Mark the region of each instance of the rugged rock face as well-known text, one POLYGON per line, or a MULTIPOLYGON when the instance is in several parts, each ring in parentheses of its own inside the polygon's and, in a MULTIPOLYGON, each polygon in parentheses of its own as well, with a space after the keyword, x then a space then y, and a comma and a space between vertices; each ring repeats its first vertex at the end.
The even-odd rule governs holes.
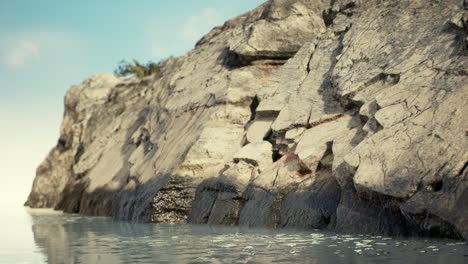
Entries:
POLYGON ((231 20, 211 31, 185 56, 168 61, 161 75, 139 79, 121 80, 109 74, 97 75, 70 89, 65 99, 66 111, 58 143, 38 169, 32 192, 26 204, 32 207, 52 207, 72 213, 112 216, 124 220, 171 223, 199 223, 277 227, 319 228, 338 231, 393 235, 413 235, 458 238, 468 238, 468 115, 467 6, 460 0, 372 1, 329 0, 271 0, 254 10, 231 20))

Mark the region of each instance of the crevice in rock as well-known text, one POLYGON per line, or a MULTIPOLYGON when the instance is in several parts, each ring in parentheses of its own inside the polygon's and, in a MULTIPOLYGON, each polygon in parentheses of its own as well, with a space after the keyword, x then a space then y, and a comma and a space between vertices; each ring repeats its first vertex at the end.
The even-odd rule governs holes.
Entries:
POLYGON ((207 191, 211 196, 215 197, 214 198, 208 206, 207 214, 203 216, 201 220, 204 224, 208 223, 209 218, 213 210, 213 208, 215 204, 218 197, 218 190, 212 190, 206 189, 206 193, 207 191))
POLYGON ((372 132, 376 133, 382 130, 383 128, 383 127, 374 117, 367 122, 368 126, 372 131, 372 132))
POLYGON ((378 76, 381 81, 383 81, 384 84, 392 85, 396 85, 400 80, 400 74, 395 74, 389 73, 391 74, 384 73, 382 73, 378 76))
POLYGON ((443 182, 442 180, 439 180, 435 181, 429 184, 426 188, 427 190, 435 192, 441 191, 443 187, 443 182))
POLYGON ((410 227, 409 229, 413 231, 413 233, 419 236, 433 238, 443 238, 456 239, 458 240, 464 238, 457 229, 456 229, 454 225, 431 213, 426 210, 422 210, 421 212, 413 213, 402 211, 402 214, 410 227))
POLYGON ((265 59, 266 58, 260 59, 251 60, 250 65, 261 66, 259 65, 277 66, 281 66, 285 64, 288 60, 288 59, 279 57, 281 58, 277 58, 265 59))
POLYGON ((74 164, 78 163, 78 162, 83 154, 84 154, 84 149, 83 144, 79 144, 77 151, 74 158, 74 164))
POLYGON ((314 41, 314 52, 311 52, 311 53, 307 61, 306 70, 307 74, 305 78, 302 81, 300 85, 301 87, 302 85, 310 72, 311 72, 310 63, 312 60, 315 53, 315 49, 316 49, 318 44, 317 41, 314 41))
POLYGON ((395 206, 399 203, 404 202, 410 198, 408 197, 402 198, 398 198, 388 195, 381 193, 362 187, 361 187, 354 185, 355 188, 358 194, 358 196, 361 200, 365 201, 382 206, 395 205, 395 206))
POLYGON ((66 139, 62 138, 63 137, 60 137, 57 143, 57 147, 56 147, 59 152, 62 153, 66 151, 71 147, 69 146, 68 145, 66 139))
POLYGON ((334 34, 336 35, 334 36, 339 36, 349 31, 350 30, 352 25, 350 25, 346 26, 344 29, 340 30, 336 30, 334 34))
POLYGON ((256 111, 256 115, 257 119, 276 119, 279 115, 280 111, 274 110, 268 110, 264 111, 256 111))
POLYGON ((369 121, 369 117, 364 115, 359 115, 359 118, 362 126, 363 126, 369 121))
POLYGON ((467 170, 468 166, 468 162, 466 162, 459 172, 458 175, 461 175, 467 170))
POLYGON ((325 10, 322 12, 322 16, 325 26, 328 27, 333 24, 333 20, 335 19, 338 12, 337 11, 333 11, 330 7, 330 9, 325 10))
MULTIPOLYGON (((247 101, 235 102, 231 102, 227 101, 222 98, 216 98, 214 94, 210 94, 209 98, 207 99, 206 103, 200 104, 196 104, 185 106, 181 111, 181 113, 187 113, 191 112, 192 114, 198 110, 202 108, 203 109, 209 109, 220 106, 225 106, 230 105, 234 106, 245 107, 249 105, 246 105, 247 101)), ((279 111, 263 111, 259 113, 257 110, 256 115, 263 116, 264 113, 267 117, 271 116, 275 117, 279 115, 279 111)), ((167 113, 167 109, 165 109, 160 111, 166 111, 167 113)))
POLYGON ((255 167, 258 167, 259 165, 257 161, 255 160, 250 159, 246 158, 238 159, 240 158, 234 158, 233 161, 236 165, 237 164, 241 161, 243 161, 255 167))
POLYGON ((345 111, 358 111, 364 104, 364 102, 358 101, 353 100, 352 98, 354 97, 355 93, 350 93, 350 94, 343 96, 337 96, 336 99, 345 111))
MULTIPOLYGON (((140 137, 136 143, 136 145, 137 147, 143 144, 143 150, 145 155, 152 151, 155 148, 155 144, 152 143, 150 139, 150 135, 148 129, 144 128, 142 128, 140 137)), ((157 150, 157 147, 156 148, 157 150)))
POLYGON ((444 29, 445 32, 455 34, 455 41, 462 44, 462 51, 466 56, 466 54, 468 50, 468 21, 466 20, 462 17, 461 18, 460 16, 459 21, 449 21, 447 25, 444 29))
POLYGON ((279 160, 284 155, 282 155, 279 153, 279 149, 278 151, 277 149, 273 151, 272 158, 273 162, 275 162, 279 160))
POLYGON ((227 46, 222 52, 220 56, 220 57, 222 61, 222 65, 226 66, 229 69, 234 69, 246 66, 248 65, 248 62, 244 61, 244 60, 240 55, 236 53, 231 51, 227 46))
MULTIPOLYGON (((337 93, 338 89, 337 85, 333 79, 332 73, 337 62, 337 58, 343 51, 343 39, 347 32, 342 32, 336 41, 338 42, 336 46, 333 51, 329 54, 331 60, 330 65, 328 69, 323 78, 323 81, 319 88, 319 93, 322 97, 322 100, 327 103, 324 106, 324 112, 329 114, 334 113, 340 114, 347 110, 347 106, 352 102, 349 98, 352 98, 354 95, 347 95, 350 97, 348 98, 337 93)), ((355 107, 353 106, 349 106, 350 108, 355 107)))
POLYGON ((250 121, 253 121, 255 119, 256 115, 256 110, 259 104, 259 101, 258 96, 254 96, 250 105, 251 116, 250 121))
POLYGON ((331 216, 327 216, 329 217, 323 217, 324 223, 324 224, 328 226, 330 224, 331 220, 331 216))
POLYGON ((308 129, 322 124, 331 122, 336 120, 344 116, 344 114, 338 114, 334 116, 333 117, 317 121, 311 123, 307 122, 308 123, 306 127, 304 128, 308 129))
POLYGON ((394 85, 398 83, 400 79, 400 74, 396 73, 386 73, 382 72, 369 80, 360 88, 359 87, 358 91, 364 90, 366 88, 379 82, 382 82, 383 84, 394 85))
POLYGON ((280 66, 284 65, 287 61, 295 55, 295 53, 287 52, 279 54, 271 55, 264 55, 258 54, 254 56, 248 56, 237 53, 233 51, 227 46, 221 53, 220 58, 222 65, 231 70, 243 67, 255 65, 263 65, 280 66))
POLYGON ((300 162, 299 164, 300 168, 297 172, 299 173, 299 176, 304 176, 308 175, 312 173, 312 170, 306 166, 303 162, 300 162))
POLYGON ((400 74, 396 73, 385 73, 383 72, 375 76, 366 82, 364 84, 354 91, 344 96, 342 96, 336 95, 338 100, 345 109, 345 110, 349 110, 353 108, 353 104, 358 104, 358 108, 362 107, 362 102, 357 102, 352 100, 352 99, 358 92, 362 91, 371 86, 379 82, 383 83, 385 85, 392 86, 398 84, 400 80, 400 74), (350 105, 348 107, 348 104, 352 104, 350 105))
POLYGON ((376 126, 375 132, 381 131, 383 128, 383 126, 374 118, 376 126))
POLYGON ((73 178, 77 180, 83 179, 87 174, 89 171, 90 170, 88 170, 84 171, 85 172, 75 174, 73 178))
MULTIPOLYGON (((342 13, 349 17, 350 17, 354 14, 353 13, 348 11, 348 9, 354 8, 356 6, 355 2, 350 2, 346 4, 345 5, 338 8, 334 7, 330 8, 327 9, 322 12, 322 16, 325 26, 328 27, 332 25, 336 17, 339 13, 342 13)), ((334 6, 334 1, 332 1, 331 6, 334 6)))
POLYGON ((282 140, 283 142, 285 137, 285 132, 275 132, 270 130, 268 134, 265 136, 263 140, 266 141, 270 142, 272 145, 272 158, 273 162, 275 162, 282 158, 287 152, 288 148, 288 144, 282 144, 282 140))
POLYGON ((263 141, 269 141, 271 143, 270 141, 273 135, 273 132, 271 128, 263 138, 263 141))
POLYGON ((448 162, 445 162, 437 171, 434 176, 435 176, 436 179, 439 180, 446 178, 446 176, 450 173, 449 164, 448 162))
POLYGON ((138 177, 129 175, 128 176, 126 180, 127 185, 130 181, 134 181, 137 186, 140 186, 142 184, 139 179, 138 177))
POLYGON ((464 68, 455 68, 443 69, 435 67, 436 68, 431 68, 434 70, 442 73, 446 76, 467 76, 468 74, 468 70, 464 68))
POLYGON ((240 146, 241 146, 241 148, 249 144, 249 141, 247 140, 247 136, 248 135, 244 134, 243 138, 242 138, 240 146))
POLYGON ((326 170, 331 170, 334 158, 334 155, 332 150, 333 148, 333 141, 329 141, 331 142, 327 142, 327 147, 326 151, 323 156, 319 162, 317 167, 317 171, 326 170))
POLYGON ((366 111, 361 111, 364 109, 360 109, 357 118, 359 118, 361 129, 360 133, 361 132, 365 134, 367 136, 369 132, 374 133, 376 133, 382 130, 383 126, 376 120, 375 115, 376 112, 381 109, 379 105, 375 102, 377 101, 373 101, 367 105, 367 109, 364 110, 366 111))

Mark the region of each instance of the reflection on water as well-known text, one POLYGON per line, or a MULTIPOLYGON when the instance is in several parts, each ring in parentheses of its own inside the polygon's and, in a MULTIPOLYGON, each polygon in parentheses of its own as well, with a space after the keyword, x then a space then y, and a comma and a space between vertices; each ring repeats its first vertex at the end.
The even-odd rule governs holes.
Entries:
POLYGON ((115 222, 107 218, 95 218, 76 216, 31 213, 32 229, 36 245, 47 263, 276 263, 414 263, 466 263, 468 259, 468 246, 463 242, 447 240, 400 240, 377 236, 355 236, 306 231, 251 229, 232 227, 197 225, 170 226, 166 225, 134 224, 123 222, 115 222))

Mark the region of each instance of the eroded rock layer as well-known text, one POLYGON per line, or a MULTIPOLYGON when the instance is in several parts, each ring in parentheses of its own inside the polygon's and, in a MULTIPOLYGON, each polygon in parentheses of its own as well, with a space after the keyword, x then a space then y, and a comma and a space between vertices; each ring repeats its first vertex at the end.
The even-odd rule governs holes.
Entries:
POLYGON ((26 204, 32 207, 51 207, 71 213, 112 216, 118 219, 162 223, 199 223, 272 227, 318 228, 342 232, 468 238, 468 115, 467 6, 460 0, 369 1, 331 0, 271 0, 254 10, 228 21, 210 32, 186 55, 167 62, 161 74, 140 79, 122 80, 110 74, 97 75, 70 89, 65 100, 65 115, 58 144, 38 168, 32 191, 26 204))

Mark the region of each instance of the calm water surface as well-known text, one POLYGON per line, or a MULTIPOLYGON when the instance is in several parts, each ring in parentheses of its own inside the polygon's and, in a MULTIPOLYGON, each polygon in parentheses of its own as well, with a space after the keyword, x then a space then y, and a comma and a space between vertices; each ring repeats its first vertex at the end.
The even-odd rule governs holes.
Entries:
POLYGON ((2 222, 2 251, 0 248, 0 263, 381 263, 441 263, 445 264, 468 263, 468 245, 461 241, 412 239, 406 240, 377 236, 360 236, 344 235, 314 231, 274 230, 198 225, 171 226, 167 225, 135 224, 114 221, 108 218, 96 218, 59 214, 41 210, 34 210, 24 214, 27 219, 10 222, 10 229, 2 222), (17 235, 21 224, 31 235, 17 235), (33 241, 20 241, 29 239, 33 241))

